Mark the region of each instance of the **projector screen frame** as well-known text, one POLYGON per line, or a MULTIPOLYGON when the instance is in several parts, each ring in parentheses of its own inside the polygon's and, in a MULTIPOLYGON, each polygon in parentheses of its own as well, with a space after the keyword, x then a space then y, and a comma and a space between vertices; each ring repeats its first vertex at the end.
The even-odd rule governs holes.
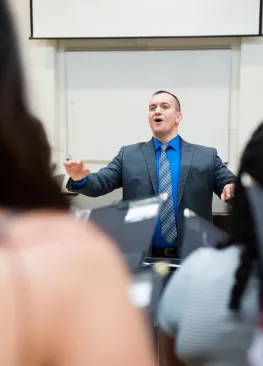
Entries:
POLYGON ((218 35, 212 35, 188 36, 190 35, 184 36, 165 36, 167 37, 159 36, 149 36, 127 37, 34 37, 34 28, 33 5, 33 0, 29 0, 30 12, 30 35, 29 39, 32 40, 71 40, 92 39, 96 40, 97 39, 102 39, 106 40, 115 39, 141 39, 139 38, 148 39, 167 39, 172 38, 176 39, 193 38, 218 38, 241 37, 263 37, 263 24, 262 20, 263 6, 263 0, 260 0, 259 7, 259 26, 258 33, 254 34, 240 34, 218 35))

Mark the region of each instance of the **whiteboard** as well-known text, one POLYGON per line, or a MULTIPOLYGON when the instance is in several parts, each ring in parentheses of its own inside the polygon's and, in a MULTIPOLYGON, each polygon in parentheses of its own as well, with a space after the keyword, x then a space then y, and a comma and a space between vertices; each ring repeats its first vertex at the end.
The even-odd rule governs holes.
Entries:
POLYGON ((131 0, 31 0, 31 13, 32 37, 39 38, 103 38, 126 37, 182 37, 258 35, 260 22, 260 0, 131 0))
POLYGON ((184 117, 179 130, 181 136, 187 141, 217 148, 222 158, 227 162, 229 155, 230 98, 231 86, 231 49, 204 50, 141 51, 66 51, 66 75, 68 155, 75 159, 92 160, 111 160, 118 152, 121 146, 149 140, 152 136, 148 121, 148 105, 152 94, 159 90, 167 90, 177 95, 181 103, 184 117))

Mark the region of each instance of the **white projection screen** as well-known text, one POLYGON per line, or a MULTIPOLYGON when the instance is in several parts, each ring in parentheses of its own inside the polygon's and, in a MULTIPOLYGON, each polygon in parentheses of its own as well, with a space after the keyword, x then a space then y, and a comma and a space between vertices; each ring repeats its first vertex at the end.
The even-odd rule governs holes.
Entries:
POLYGON ((31 38, 123 38, 146 37, 195 37, 218 36, 255 36, 261 33, 261 0, 132 0, 30 0, 31 10, 31 38))

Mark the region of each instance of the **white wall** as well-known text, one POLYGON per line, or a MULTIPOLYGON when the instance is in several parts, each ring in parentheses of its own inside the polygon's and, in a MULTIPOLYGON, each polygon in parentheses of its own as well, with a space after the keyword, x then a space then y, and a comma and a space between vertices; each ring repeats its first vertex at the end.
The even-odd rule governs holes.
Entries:
POLYGON ((44 122, 49 139, 54 152, 55 153, 59 150, 58 141, 57 108, 56 72, 56 67, 57 41, 35 41, 29 40, 30 32, 30 16, 29 1, 21 0, 10 0, 11 7, 17 26, 17 33, 19 37, 21 53, 25 69, 27 85, 28 100, 32 109, 37 116, 44 122))
POLYGON ((241 51, 240 83, 239 98, 239 115, 238 138, 238 151, 241 152, 246 141, 257 125, 263 118, 263 102, 262 104, 263 96, 263 39, 259 38, 253 39, 247 38, 242 40, 241 51))
MULTIPOLYGON (((236 170, 238 156, 251 132, 263 117, 263 42, 260 38, 256 39, 211 39, 176 40, 170 39, 165 40, 151 39, 107 41, 100 40, 68 41, 29 41, 30 29, 29 1, 19 0, 11 0, 18 24, 22 52, 25 62, 25 67, 29 88, 29 101, 34 111, 44 122, 54 153, 54 159, 61 165, 62 161, 66 156, 65 115, 63 103, 63 53, 66 48, 90 48, 94 49, 103 48, 157 49, 179 47, 195 47, 223 46, 229 43, 233 46, 233 61, 236 65, 233 70, 232 81, 231 131, 230 144, 230 169, 236 170)), ((90 166, 95 170, 105 162, 91 162, 90 166)), ((220 114, 220 104, 216 112, 220 114)))

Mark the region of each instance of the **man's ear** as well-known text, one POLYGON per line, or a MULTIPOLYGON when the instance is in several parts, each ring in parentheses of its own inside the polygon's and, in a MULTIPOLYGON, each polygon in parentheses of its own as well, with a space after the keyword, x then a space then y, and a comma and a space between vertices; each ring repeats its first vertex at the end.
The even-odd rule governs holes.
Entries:
POLYGON ((181 112, 177 112, 176 120, 176 124, 179 124, 181 121, 183 117, 182 113, 181 112))

